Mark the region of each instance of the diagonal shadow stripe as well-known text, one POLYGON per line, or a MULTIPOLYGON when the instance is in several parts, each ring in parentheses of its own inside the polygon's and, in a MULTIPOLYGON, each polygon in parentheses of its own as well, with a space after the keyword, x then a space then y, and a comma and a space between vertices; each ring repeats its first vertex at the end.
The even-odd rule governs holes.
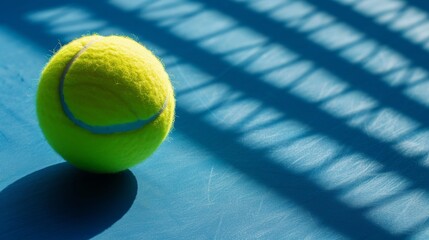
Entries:
POLYGON ((273 41, 284 46, 289 49, 291 49, 305 58, 316 62, 318 66, 326 69, 343 80, 351 84, 354 88, 364 92, 385 106, 390 107, 414 119, 424 126, 428 126, 429 122, 429 110, 425 105, 415 101, 403 93, 400 88, 395 88, 382 81, 379 77, 362 69, 358 66, 346 61, 329 50, 322 47, 311 41, 298 32, 290 28, 286 28, 283 23, 274 21, 268 17, 251 10, 239 3, 231 1, 204 0, 204 4, 225 14, 229 15, 242 24, 268 37, 273 41))
POLYGON ((429 15, 429 3, 428 1, 416 0, 405 0, 404 2, 408 3, 417 7, 421 9, 426 11, 429 15))

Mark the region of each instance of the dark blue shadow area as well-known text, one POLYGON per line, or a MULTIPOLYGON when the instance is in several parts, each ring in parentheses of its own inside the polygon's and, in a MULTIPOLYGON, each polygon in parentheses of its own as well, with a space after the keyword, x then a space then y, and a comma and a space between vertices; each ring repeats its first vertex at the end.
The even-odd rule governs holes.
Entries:
POLYGON ((89 239, 104 231, 123 216, 129 209, 134 201, 137 191, 137 183, 135 177, 130 171, 109 175, 98 175, 86 173, 76 169, 67 163, 62 163, 45 168, 24 177, 13 183, 0 192, 0 239, 89 239))
POLYGON ((407 0, 403 1, 406 2, 410 4, 411 6, 415 6, 422 9, 423 10, 424 10, 429 13, 429 3, 428 1, 414 0, 407 0))
MULTIPOLYGON (((153 22, 144 20, 138 17, 138 11, 124 11, 102 1, 74 1, 101 19, 110 21, 121 28, 151 41, 203 71, 214 76, 224 72, 218 79, 232 88, 243 92, 245 96, 259 100, 266 106, 272 107, 285 113, 289 118, 306 124, 315 132, 325 135, 378 162, 384 166, 383 170, 398 173, 410 180, 412 186, 429 190, 429 172, 418 164, 419 157, 405 157, 390 145, 349 126, 341 119, 324 112, 315 104, 291 94, 286 91, 263 82, 259 74, 251 74, 238 67, 232 66, 215 54, 204 51, 193 42, 180 38, 153 22)), ((305 175, 294 172, 270 158, 267 150, 247 147, 238 141, 242 133, 231 130, 222 129, 214 124, 209 124, 202 119, 205 112, 198 114, 187 112, 178 101, 176 129, 187 135, 224 161, 287 199, 291 199, 308 210, 324 224, 349 238, 364 239, 392 239, 405 237, 401 235, 395 235, 385 230, 365 217, 366 208, 353 208, 337 199, 338 192, 325 190, 308 179, 305 175)), ((310 42, 298 33, 284 29, 281 25, 237 5, 226 5, 221 1, 208 1, 212 7, 231 15, 249 27, 257 30, 319 64, 340 76, 350 80, 357 89, 368 92, 387 106, 397 109, 427 125, 429 119, 426 108, 407 98, 399 91, 391 88, 372 75, 332 55, 332 53, 310 42)), ((30 10, 45 9, 61 5, 55 1, 43 1, 35 3, 18 4, 4 3, 12 13, 0 16, 1 20, 17 33, 38 44, 44 49, 52 49, 59 37, 46 31, 43 27, 30 23, 21 17, 30 10)), ((15 184, 3 191, 10 194, 12 199, 23 200, 10 190, 15 184)), ((12 204, 2 191, 0 198, 0 207, 2 202, 12 204)), ((86 235, 96 234, 96 230, 86 235)), ((97 227, 98 233, 103 227, 97 227)), ((50 171, 50 175, 57 176, 50 171)))

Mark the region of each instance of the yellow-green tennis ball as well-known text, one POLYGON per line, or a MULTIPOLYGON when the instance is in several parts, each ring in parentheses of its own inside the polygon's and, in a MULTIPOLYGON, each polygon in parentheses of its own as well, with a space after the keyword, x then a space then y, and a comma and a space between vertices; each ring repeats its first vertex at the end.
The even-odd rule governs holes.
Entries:
POLYGON ((42 72, 37 94, 37 114, 40 126, 47 140, 54 150, 66 160, 77 167, 91 172, 110 173, 122 171, 144 160, 154 152, 166 137, 171 129, 174 118, 175 101, 173 89, 167 73, 158 58, 149 50, 130 38, 118 36, 106 36, 92 35, 77 39, 62 47, 50 60, 42 72))

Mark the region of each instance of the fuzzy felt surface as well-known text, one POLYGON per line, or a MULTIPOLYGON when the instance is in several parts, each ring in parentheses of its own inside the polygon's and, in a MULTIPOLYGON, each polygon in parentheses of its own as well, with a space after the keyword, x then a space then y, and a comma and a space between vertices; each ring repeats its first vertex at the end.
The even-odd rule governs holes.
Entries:
POLYGON ((174 92, 167 73, 159 59, 143 46, 128 37, 112 36, 105 37, 96 35, 91 35, 77 39, 62 47, 50 60, 42 72, 37 94, 37 113, 40 126, 48 142, 63 158, 78 167, 88 171, 97 172, 116 172, 124 170, 142 161, 152 154, 166 137, 172 126, 174 119, 174 92), (60 87, 64 97, 64 101, 75 118, 91 126, 109 126, 133 122, 148 119, 155 115, 163 108, 164 102, 168 101, 165 108, 160 115, 143 127, 135 130, 109 134, 102 134, 94 133, 79 126, 65 114, 60 97, 60 87), (72 58, 89 43, 89 47, 71 62, 72 58), (60 80, 65 72, 63 86, 60 86, 60 80), (64 71, 70 62, 69 68, 64 71))

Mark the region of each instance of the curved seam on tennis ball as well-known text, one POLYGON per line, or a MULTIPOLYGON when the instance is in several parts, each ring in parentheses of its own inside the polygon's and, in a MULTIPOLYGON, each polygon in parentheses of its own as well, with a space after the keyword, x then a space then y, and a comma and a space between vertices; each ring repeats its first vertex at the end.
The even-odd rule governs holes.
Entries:
POLYGON ((65 114, 73 123, 82 128, 92 133, 99 134, 106 134, 121 133, 136 130, 145 126, 150 123, 154 120, 166 109, 168 101, 168 94, 167 94, 163 105, 161 109, 156 113, 147 119, 140 119, 133 122, 124 123, 120 124, 115 124, 107 126, 96 126, 88 124, 76 118, 72 112, 69 108, 65 100, 64 91, 64 86, 65 78, 72 65, 76 60, 80 56, 93 44, 101 40, 99 39, 95 39, 86 44, 79 52, 75 54, 72 58, 67 64, 61 76, 59 87, 59 92, 61 105, 65 114))
POLYGON ((133 114, 133 116, 137 119, 139 118, 138 113, 131 107, 133 106, 128 105, 127 101, 119 95, 114 93, 113 91, 108 88, 101 86, 100 85, 95 83, 90 83, 86 82, 84 83, 81 82, 77 83, 69 83, 68 82, 67 87, 78 87, 76 86, 83 87, 92 87, 100 89, 113 95, 114 95, 114 97, 123 104, 124 104, 124 107, 133 114))

